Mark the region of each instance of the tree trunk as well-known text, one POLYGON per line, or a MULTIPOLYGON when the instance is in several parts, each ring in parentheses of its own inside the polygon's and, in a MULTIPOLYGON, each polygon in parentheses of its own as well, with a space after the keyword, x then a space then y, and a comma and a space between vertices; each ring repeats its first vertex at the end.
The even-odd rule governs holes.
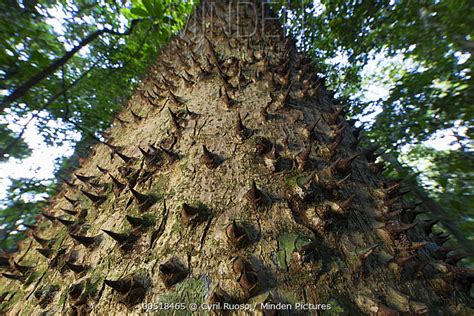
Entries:
POLYGON ((443 236, 430 234, 431 223, 416 221, 416 206, 404 201, 396 186, 382 178, 372 150, 359 148, 340 106, 335 106, 307 59, 297 52, 291 39, 284 38, 282 29, 260 2, 231 3, 203 1, 180 36, 176 37, 163 52, 147 78, 115 121, 106 142, 93 148, 90 156, 43 213, 44 218, 33 231, 33 239, 23 243, 20 252, 0 261, 5 271, 0 287, 3 311, 10 314, 137 314, 147 310, 162 313, 190 313, 195 306, 201 315, 208 308, 217 313, 257 309, 266 313, 300 314, 395 315, 399 314, 472 315, 470 292, 473 273, 455 266, 454 254, 442 246, 443 236))

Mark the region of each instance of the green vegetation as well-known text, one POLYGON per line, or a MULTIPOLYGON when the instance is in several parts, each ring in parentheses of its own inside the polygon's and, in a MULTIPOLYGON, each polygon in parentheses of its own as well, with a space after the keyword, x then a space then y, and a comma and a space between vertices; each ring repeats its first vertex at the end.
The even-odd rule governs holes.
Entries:
MULTIPOLYGON (((403 169, 391 163, 386 173, 395 178, 403 178, 409 183, 415 183, 431 197, 443 210, 443 214, 433 213, 444 223, 452 223, 471 241, 462 248, 473 252, 474 211, 474 193, 473 119, 472 101, 474 94, 472 76, 474 45, 473 37, 474 9, 469 1, 373 1, 321 0, 321 3, 304 1, 280 1, 281 14, 287 17, 290 32, 297 35, 299 47, 313 56, 316 67, 347 111, 347 119, 359 118, 365 122, 364 131, 367 138, 382 146, 386 160, 397 160, 403 163, 403 169), (427 141, 446 135, 451 136, 440 140, 443 150, 437 150, 427 145, 427 141), (381 96, 376 95, 381 86, 387 93, 381 96), (367 71, 375 65, 376 71, 367 71)), ((419 195, 413 194, 411 198, 420 199, 419 195)))

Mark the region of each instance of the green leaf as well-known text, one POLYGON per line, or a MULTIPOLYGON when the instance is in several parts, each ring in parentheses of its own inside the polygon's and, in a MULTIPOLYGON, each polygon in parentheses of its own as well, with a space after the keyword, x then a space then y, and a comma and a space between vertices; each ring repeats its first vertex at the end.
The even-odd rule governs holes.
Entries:
POLYGON ((161 19, 163 16, 164 12, 163 3, 162 5, 161 1, 155 1, 154 4, 154 16, 159 19, 161 19))
POLYGON ((132 14, 143 17, 149 17, 150 15, 151 14, 142 8, 138 7, 135 7, 130 10, 130 11, 132 14))
POLYGON ((152 0, 143 0, 143 4, 148 12, 150 16, 155 16, 154 11, 154 6, 152 2, 150 1, 152 0))

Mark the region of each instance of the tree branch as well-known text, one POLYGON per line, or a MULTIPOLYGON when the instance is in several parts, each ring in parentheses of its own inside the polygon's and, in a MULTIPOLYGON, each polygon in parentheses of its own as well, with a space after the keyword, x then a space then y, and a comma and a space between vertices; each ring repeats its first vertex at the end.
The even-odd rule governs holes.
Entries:
POLYGON ((91 71, 93 70, 97 63, 96 62, 87 70, 83 73, 76 80, 66 87, 65 87, 59 92, 54 95, 45 102, 38 111, 38 112, 33 115, 26 123, 23 127, 19 135, 13 140, 4 148, 0 148, 0 161, 5 155, 9 153, 14 146, 20 141, 23 135, 27 128, 34 118, 38 117, 42 110, 44 110, 51 104, 64 94, 68 90, 74 86, 82 79, 91 71))
POLYGON ((90 34, 79 43, 79 44, 69 51, 62 57, 54 61, 48 66, 30 79, 25 82, 15 89, 12 93, 5 97, 0 105, 0 113, 12 103, 24 95, 34 86, 53 73, 75 55, 79 50, 87 45, 103 34, 110 34, 120 36, 130 35, 137 24, 143 20, 141 18, 132 20, 129 28, 123 33, 112 30, 106 28, 101 30, 98 30, 90 34))

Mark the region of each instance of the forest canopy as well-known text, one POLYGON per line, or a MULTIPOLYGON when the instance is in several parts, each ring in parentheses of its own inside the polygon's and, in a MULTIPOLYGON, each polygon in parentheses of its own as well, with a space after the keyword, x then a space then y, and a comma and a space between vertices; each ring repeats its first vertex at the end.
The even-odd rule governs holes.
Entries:
MULTIPOLYGON (((299 49, 307 54, 339 104, 343 106, 347 117, 359 130, 367 144, 375 143, 381 146, 379 159, 387 161, 385 173, 392 178, 403 179, 413 198, 422 200, 431 217, 439 218, 444 230, 455 237, 450 242, 468 252, 474 252, 474 206, 473 110, 474 88, 472 84, 474 6, 468 1, 392 1, 299 0, 295 1, 273 1, 268 3, 279 16, 289 35, 294 38, 299 49)), ((0 247, 6 251, 13 250, 27 225, 33 223, 48 199, 76 166, 91 144, 102 141, 104 132, 165 45, 185 24, 197 1, 167 0, 107 1, 71 0, 47 0, 27 1, 5 0, 0 3, 0 91, 0 164, 23 160, 34 154, 25 135, 26 130, 34 128, 46 146, 68 146, 74 148, 74 154, 57 161, 54 175, 49 178, 9 178, 0 207, 0 247)), ((1 174, 5 181, 10 174, 1 174)))

